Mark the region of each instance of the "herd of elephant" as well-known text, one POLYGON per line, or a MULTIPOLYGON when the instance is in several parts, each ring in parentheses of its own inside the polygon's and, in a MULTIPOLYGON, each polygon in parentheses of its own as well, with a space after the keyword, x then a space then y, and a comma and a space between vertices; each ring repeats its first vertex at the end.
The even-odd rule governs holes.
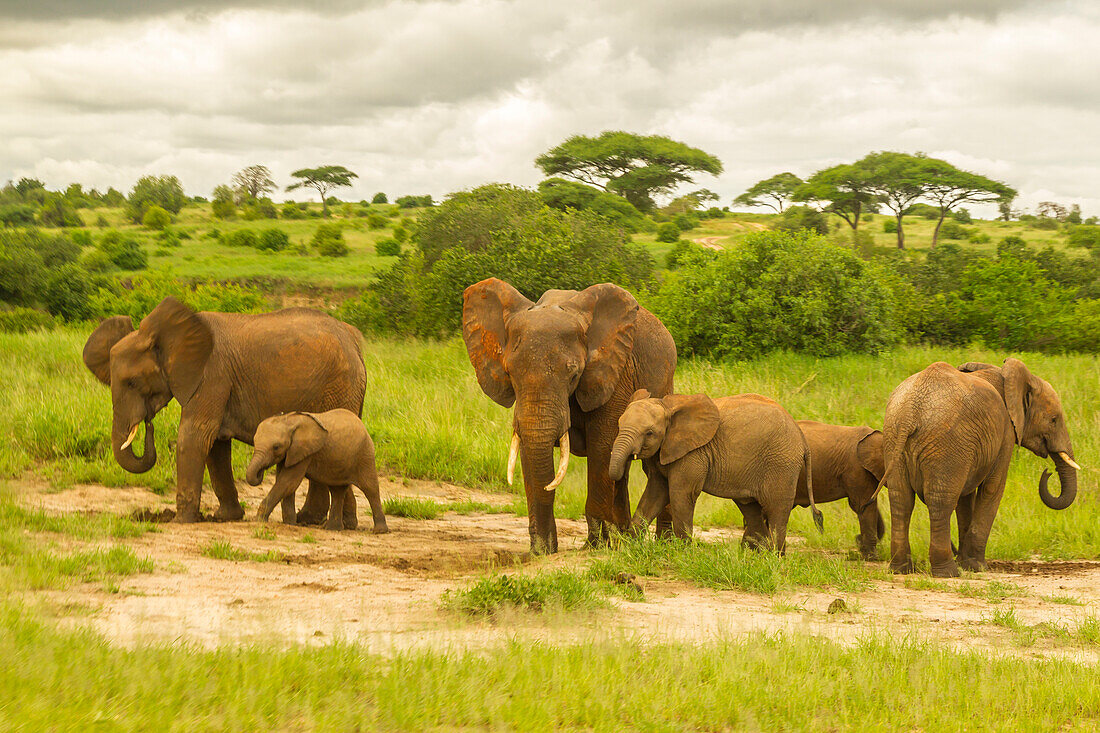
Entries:
MULTIPOLYGON (((883 431, 794 420, 776 401, 753 393, 717 398, 673 393, 676 347, 669 331, 626 290, 608 283, 579 291, 549 290, 535 303, 501 280, 490 277, 464 290, 461 332, 480 387, 498 404, 515 410, 507 473, 510 484, 519 459, 526 493, 531 552, 552 553, 559 547, 552 504, 572 455, 587 457, 587 545, 605 545, 613 532, 641 533, 656 519, 656 536, 691 537, 694 506, 701 492, 734 500, 744 516, 744 545, 783 551, 789 516, 794 506, 809 506, 819 529, 823 525, 815 503, 846 499, 859 520, 858 550, 872 560, 886 529, 875 497, 887 485, 891 512, 890 565, 895 572, 913 571, 908 526, 917 496, 927 505, 930 521, 930 566, 935 577, 985 569, 985 547, 1003 493, 1014 446, 1019 445, 1054 463, 1062 489, 1057 497, 1047 490, 1048 471, 1039 480, 1040 499, 1050 508, 1065 509, 1076 498, 1077 468, 1061 402, 1055 390, 1014 358, 1002 365, 935 363, 904 381, 889 397, 883 431), (640 459, 648 482, 632 517, 627 483, 632 459, 640 459), (958 546, 951 539, 951 514, 958 516, 958 546)), ((105 319, 86 341, 83 362, 113 393, 113 454, 124 470, 146 472, 157 462, 152 417, 174 398, 181 407, 177 452, 176 522, 198 522, 204 471, 220 504, 213 519, 228 521, 244 518, 231 467, 231 441, 239 440, 255 447, 245 478, 258 486, 266 469, 276 466, 276 481, 258 510, 265 520, 279 503, 284 521, 353 529, 357 526, 354 485, 360 488, 371 506, 375 533, 388 531, 379 493, 373 445, 361 419, 366 383, 361 336, 355 328, 319 311, 299 307, 258 315, 197 312, 168 297, 134 328, 128 315, 105 319), (294 492, 304 479, 309 487, 301 510, 295 511, 294 492), (142 423, 145 427, 143 455, 135 455, 132 444, 142 423)))

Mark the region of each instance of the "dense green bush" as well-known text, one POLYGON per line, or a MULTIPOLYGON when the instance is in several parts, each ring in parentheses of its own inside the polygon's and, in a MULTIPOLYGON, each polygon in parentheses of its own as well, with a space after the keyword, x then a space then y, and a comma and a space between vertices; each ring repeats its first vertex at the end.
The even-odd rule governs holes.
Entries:
POLYGON ((152 205, 146 211, 142 219, 142 224, 147 228, 155 230, 164 230, 172 221, 171 215, 164 209, 157 205, 152 205))
POLYGON ((53 328, 56 324, 54 318, 42 311, 21 307, 5 310, 0 309, 0 333, 23 333, 36 330, 47 330, 53 328))
POLYGON ((685 240, 678 240, 671 249, 666 256, 666 265, 668 269, 673 270, 677 269, 683 261, 692 256, 704 256, 708 255, 713 256, 715 251, 706 249, 695 243, 685 240))
POLYGON ((136 182, 127 200, 127 214, 134 223, 141 223, 146 212, 152 206, 159 206, 172 214, 178 214, 186 201, 186 197, 177 176, 143 176, 136 182))
POLYGON ((657 226, 656 237, 657 242, 672 243, 679 240, 681 232, 680 228, 674 222, 665 222, 657 226))
POLYGON ((1076 247, 1082 247, 1094 250, 1100 250, 1100 226, 1088 225, 1077 225, 1070 227, 1068 235, 1068 245, 1076 247))
POLYGON ((788 231, 792 232, 804 229, 824 235, 829 233, 829 223, 827 217, 821 212, 809 207, 795 205, 786 208, 773 228, 780 231, 788 231))
POLYGON ((320 255, 328 257, 340 257, 347 256, 349 249, 344 238, 342 229, 339 224, 332 223, 319 225, 313 236, 311 243, 320 255))
POLYGON ((681 231, 688 231, 698 226, 699 222, 697 217, 687 213, 681 213, 675 215, 672 220, 676 227, 681 231))
POLYGON ((379 192, 372 197, 371 202, 373 204, 388 204, 388 199, 385 193, 379 192))
POLYGON ((377 212, 370 212, 366 217, 366 222, 369 229, 374 230, 385 228, 387 222, 386 217, 377 212))
POLYGON ((961 208, 951 213, 952 218, 957 222, 961 224, 968 224, 972 223, 972 218, 968 209, 961 208))
POLYGON ((601 215, 630 232, 644 230, 647 218, 623 197, 587 185, 554 176, 539 183, 538 192, 544 203, 552 208, 559 209, 587 210, 601 215))
POLYGON ((32 204, 21 204, 0 205, 0 225, 7 226, 27 226, 34 223, 36 208, 32 204))
POLYGON ((124 235, 115 229, 103 233, 97 245, 110 259, 113 264, 120 269, 127 270, 142 270, 148 266, 148 257, 137 240, 129 235, 124 235))
POLYGON ((254 229, 242 228, 230 232, 226 234, 224 240, 226 245, 237 247, 245 247, 256 248, 259 244, 259 239, 254 229))
POLYGON ((287 201, 281 206, 280 213, 281 218, 289 220, 298 220, 306 218, 306 210, 298 203, 287 201))
POLYGON ((884 233, 897 233, 897 223, 896 219, 892 218, 888 218, 883 221, 882 229, 884 233))
POLYGON ((818 235, 804 232, 763 232, 747 236, 740 247, 707 256, 688 257, 649 299, 651 307, 671 331, 682 355, 694 354, 714 358, 748 358, 776 350, 792 350, 827 356, 850 352, 872 352, 899 342, 904 332, 897 316, 898 298, 891 273, 818 235))
POLYGON ((378 241, 375 245, 376 254, 380 256, 397 256, 401 254, 402 247, 400 242, 395 238, 389 237, 378 241))
POLYGON ((393 239, 400 243, 404 243, 409 237, 408 229, 402 224, 398 224, 393 229, 393 239))
POLYGON ((242 216, 245 220, 251 221, 263 219, 273 219, 277 218, 278 214, 275 204, 270 198, 264 197, 257 199, 252 199, 245 202, 241 208, 242 216))
POLYGON ((922 203, 914 203, 905 210, 906 215, 918 216, 925 219, 936 220, 940 218, 940 211, 937 207, 922 203))
POLYGON ((431 195, 408 195, 397 198, 395 202, 399 208, 406 209, 404 208, 433 207, 433 199, 431 195))
POLYGON ((92 280, 87 270, 75 263, 67 263, 51 271, 45 281, 42 293, 42 302, 50 314, 68 321, 85 320, 94 316, 88 299, 94 288, 92 280))
POLYGON ((139 321, 167 296, 175 297, 197 311, 255 313, 267 310, 269 305, 261 292, 252 287, 232 284, 201 282, 190 282, 176 277, 169 271, 160 271, 140 274, 132 278, 127 288, 116 282, 102 286, 90 297, 89 308, 96 318, 114 315, 128 315, 139 321))
POLYGON ((284 230, 277 228, 270 228, 262 231, 258 237, 257 247, 261 250, 278 252, 288 248, 290 244, 289 236, 284 230))
POLYGON ((958 240, 967 239, 971 232, 968 228, 953 220, 947 220, 942 223, 939 232, 939 238, 949 240, 958 240))

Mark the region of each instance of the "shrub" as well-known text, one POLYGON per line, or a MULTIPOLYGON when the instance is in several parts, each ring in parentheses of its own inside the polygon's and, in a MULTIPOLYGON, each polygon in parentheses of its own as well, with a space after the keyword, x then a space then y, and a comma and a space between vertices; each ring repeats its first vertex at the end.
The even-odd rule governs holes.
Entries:
POLYGON ((283 230, 276 228, 270 228, 261 231, 257 245, 260 250, 279 252, 289 247, 290 242, 288 234, 283 230))
POLYGON ((164 248, 175 248, 180 246, 181 235, 174 230, 167 228, 158 234, 158 239, 164 248))
POLYGON ((985 244, 991 242, 991 236, 987 233, 975 230, 970 232, 968 237, 968 241, 978 244, 985 244))
POLYGON ((953 220, 945 220, 942 224, 939 231, 939 238, 950 240, 957 240, 966 239, 972 231, 953 220))
POLYGON ((972 218, 970 212, 964 208, 960 208, 952 213, 953 220, 961 224, 968 224, 972 223, 972 218))
POLYGON ((296 220, 306 218, 306 213, 304 209, 300 207, 298 203, 287 201, 281 206, 280 213, 281 218, 289 220, 296 220))
POLYGON ((388 204, 388 199, 385 193, 379 192, 372 197, 371 202, 373 204, 388 204))
POLYGON ((915 203, 905 210, 906 215, 918 216, 925 219, 934 220, 938 220, 940 216, 940 211, 937 207, 922 203, 915 203))
POLYGON ((781 231, 796 231, 804 229, 824 235, 829 233, 829 225, 827 217, 821 212, 806 206, 789 206, 780 216, 778 221, 772 228, 781 231))
POLYGON ((42 301, 49 313, 68 321, 91 319, 93 314, 89 301, 93 286, 88 272, 78 264, 68 263, 52 271, 46 281, 42 294, 42 301))
POLYGON ((115 265, 108 253, 97 247, 86 252, 81 258, 81 265, 90 273, 102 273, 111 269, 115 265))
POLYGON ((402 247, 400 242, 392 236, 378 241, 375 245, 376 254, 380 256, 396 256, 400 255, 402 247))
POLYGON ((0 225, 7 226, 28 226, 34 224, 35 218, 35 207, 30 204, 10 204, 8 205, 0 206, 0 225))
POLYGON ((688 231, 698 226, 698 219, 690 214, 685 213, 675 214, 672 221, 680 231, 688 231))
POLYGON ((127 212, 133 223, 141 223, 145 213, 149 208, 155 205, 160 207, 172 214, 177 214, 185 203, 186 199, 181 184, 176 176, 142 176, 135 184, 127 200, 127 212))
POLYGON ((374 230, 385 228, 387 222, 386 217, 377 212, 370 212, 366 218, 366 222, 369 229, 374 230))
POLYGON ((395 202, 399 208, 406 209, 404 208, 433 207, 433 200, 431 195, 424 195, 418 196, 412 195, 408 195, 397 198, 395 202))
POLYGON ((694 243, 686 240, 678 240, 666 256, 666 265, 668 269, 673 270, 677 269, 681 263, 692 257, 702 257, 713 256, 714 250, 709 250, 694 243))
POLYGON ((229 232, 225 237, 225 244, 236 247, 247 247, 256 248, 259 244, 258 236, 254 230, 246 228, 242 228, 229 232))
POLYGON ((216 199, 211 203, 212 214, 215 218, 225 220, 235 218, 237 211, 236 206, 232 199, 216 199))
POLYGON ((667 222, 657 226, 656 240, 660 242, 669 243, 675 242, 680 239, 681 230, 674 222, 667 222))
POLYGON ((192 282, 182 280, 165 271, 138 274, 132 278, 128 289, 115 282, 99 288, 90 298, 90 309, 96 317, 116 315, 128 315, 137 320, 143 318, 167 296, 175 297, 196 311, 210 311, 248 313, 256 313, 265 310, 267 306, 264 295, 254 288, 235 284, 192 282))
POLYGON ((1052 217, 1041 216, 1036 218, 1034 222, 1031 223, 1031 226, 1040 230, 1054 230, 1058 228, 1060 223, 1057 219, 1052 217))
POLYGON ((142 224, 147 228, 155 230, 164 230, 171 222, 171 215, 164 209, 157 205, 152 205, 146 211, 142 219, 142 224))
POLYGON ((148 264, 148 257, 136 239, 128 235, 123 235, 116 230, 110 230, 101 236, 98 246, 110 259, 115 266, 124 270, 141 270, 146 268, 148 264))
POLYGON ((873 352, 899 342, 902 331, 895 314, 897 300, 890 275, 875 264, 863 261, 852 250, 834 245, 820 235, 804 232, 762 232, 748 236, 739 248, 718 253, 712 258, 689 258, 653 295, 652 308, 673 334, 681 354, 695 354, 716 358, 750 358, 776 350, 786 349, 827 356, 850 352, 873 352))
POLYGON ((264 219, 275 219, 278 215, 277 209, 271 199, 265 197, 260 199, 253 199, 246 202, 242 208, 242 218, 250 221, 264 219))
POLYGON ((883 233, 897 233, 897 222, 895 218, 888 218, 883 221, 883 233))
POLYGON ((1081 247, 1093 250, 1100 249, 1100 227, 1087 225, 1078 225, 1070 227, 1068 237, 1068 245, 1076 247, 1081 247))
POLYGON ((408 230, 401 224, 399 224, 393 228, 393 239, 400 243, 404 243, 408 238, 408 230))
POLYGON ((97 228, 105 228, 109 226, 109 222, 104 215, 98 215, 95 224, 97 228))
POLYGON ((42 311, 21 307, 8 310, 0 310, 0 333, 23 333, 36 330, 47 330, 52 328, 56 325, 53 317, 42 311))
POLYGON ((82 248, 93 246, 94 242, 91 232, 82 228, 81 230, 74 231, 69 235, 72 242, 82 248))
POLYGON ((311 241, 312 246, 317 250, 320 255, 328 257, 340 257, 347 256, 349 249, 344 238, 341 227, 337 224, 320 224, 317 229, 311 241))

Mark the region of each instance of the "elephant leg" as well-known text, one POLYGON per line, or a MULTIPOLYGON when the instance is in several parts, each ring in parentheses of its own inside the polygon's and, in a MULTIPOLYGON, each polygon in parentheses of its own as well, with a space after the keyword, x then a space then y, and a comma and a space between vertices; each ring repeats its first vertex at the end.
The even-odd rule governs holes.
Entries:
POLYGON ((912 559, 909 538, 909 525, 915 504, 916 493, 905 484, 898 488, 891 486, 889 490, 891 517, 891 542, 890 567, 892 572, 904 574, 913 572, 915 568, 912 559))
POLYGON ((214 441, 214 436, 198 430, 190 424, 181 422, 177 443, 177 479, 176 512, 175 521, 179 523, 189 523, 201 521, 200 503, 203 477, 205 472, 207 459, 214 441))
POLYGON ((673 523, 673 530, 676 537, 683 539, 691 539, 693 535, 693 519, 696 502, 701 490, 703 482, 702 477, 669 475, 669 484, 670 504, 673 523))
POLYGON ((372 512, 373 534, 384 534, 390 532, 388 527, 380 495, 380 489, 376 470, 372 460, 371 463, 362 469, 357 484, 367 500, 372 512))
POLYGON ((668 484, 664 476, 657 471, 653 471, 649 476, 646 487, 641 496, 632 521, 633 527, 636 534, 643 535, 649 524, 657 515, 665 510, 669 503, 669 493, 668 484))
POLYGON ((357 504, 353 489, 350 485, 346 488, 342 508, 342 521, 344 529, 353 530, 358 528, 357 504))
POLYGON ((950 502, 938 501, 926 494, 929 514, 930 538, 929 558, 931 569, 931 574, 935 577, 959 577, 959 572, 951 549, 951 517, 957 502, 950 502))
POLYGON ((626 489, 627 475, 622 479, 625 502, 616 495, 617 489, 609 474, 610 457, 615 429, 601 430, 599 423, 594 422, 586 426, 587 478, 587 492, 585 515, 589 531, 585 546, 592 547, 606 546, 610 538, 610 524, 625 532, 630 524, 629 502, 626 489))
POLYGON ((344 528, 343 518, 345 497, 349 492, 347 486, 333 486, 330 490, 330 504, 327 522, 324 529, 338 531, 344 528))
POLYGON ((978 491, 961 497, 955 510, 958 532, 958 540, 959 544, 956 556, 963 550, 964 540, 968 533, 972 522, 974 504, 978 491))
POLYGON ((213 489, 219 501, 219 507, 213 516, 216 521, 235 521, 243 518, 245 513, 239 502, 239 498, 232 471, 232 444, 230 440, 215 440, 206 459, 206 465, 213 489))
POLYGON ((884 533, 884 523, 877 502, 873 503, 862 510, 860 504, 853 499, 849 498, 849 506, 857 515, 859 521, 860 531, 856 538, 860 554, 865 561, 874 561, 878 559, 877 546, 884 533))
POLYGON ((785 553, 785 544, 787 528, 792 507, 792 501, 788 501, 787 497, 793 498, 794 490, 792 485, 789 491, 784 491, 786 487, 778 486, 770 488, 766 487, 761 506, 768 529, 768 534, 767 538, 771 548, 781 555, 785 553))
POLYGON ((311 479, 309 483, 306 498, 302 508, 297 515, 297 523, 301 525, 318 525, 325 521, 329 507, 330 492, 327 486, 311 479))
POLYGON ((744 522, 744 531, 740 546, 744 549, 758 550, 766 547, 768 531, 762 508, 755 500, 744 501, 735 501, 743 516, 744 522))
POLYGON ((257 512, 257 519, 261 521, 267 521, 275 506, 283 503, 288 497, 292 497, 305 476, 307 461, 303 461, 295 466, 276 468, 276 478, 275 483, 262 502, 257 512))
MULTIPOLYGON (((667 504, 661 509, 656 518, 655 535, 659 539, 665 539, 673 537, 672 524, 672 520, 670 508, 667 504)), ((643 470, 649 478, 650 472, 647 463, 643 460, 643 470)), ((665 492, 667 496, 667 482, 665 485, 665 492)), ((662 475, 662 482, 664 478, 662 475)))
POLYGON ((985 571, 987 567, 985 555, 988 538, 1004 493, 1011 453, 1001 459, 996 471, 982 485, 975 498, 972 519, 967 534, 960 538, 959 564, 965 569, 976 572, 985 571))
POLYGON ((292 492, 283 498, 280 504, 283 524, 294 527, 297 523, 295 505, 295 492, 292 492))

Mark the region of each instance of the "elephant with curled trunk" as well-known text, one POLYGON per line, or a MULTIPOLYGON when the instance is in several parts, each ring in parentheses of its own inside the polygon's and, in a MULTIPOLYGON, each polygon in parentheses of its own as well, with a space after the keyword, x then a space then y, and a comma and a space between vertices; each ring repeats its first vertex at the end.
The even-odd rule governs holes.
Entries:
POLYGON ((745 394, 711 400, 707 395, 669 395, 658 399, 639 389, 619 420, 619 429, 611 457, 610 476, 619 478, 632 454, 644 460, 649 480, 633 518, 635 530, 641 534, 663 506, 670 505, 674 535, 687 539, 692 537, 694 507, 701 492, 733 500, 742 512, 746 525, 741 545, 752 548, 773 548, 782 553, 785 549, 786 529, 800 478, 807 484, 810 507, 819 530, 822 516, 814 504, 812 458, 805 438, 790 415, 777 402, 756 394, 745 394))
POLYGON ((905 380, 892 394, 887 405, 884 428, 885 484, 889 491, 891 510, 891 570, 900 573, 913 572, 908 526, 917 496, 927 505, 930 521, 930 565, 934 577, 958 577, 959 566, 972 572, 986 569, 985 548, 1003 494, 1014 446, 1021 445, 1042 458, 1052 457, 1060 481, 1061 493, 1055 498, 1047 489, 1048 471, 1044 471, 1039 483, 1040 500, 1051 509, 1065 509, 1075 500, 1078 468, 1059 396, 1049 383, 1031 373, 1022 361, 1008 357, 1002 367, 973 362, 956 367, 939 361, 905 380), (959 538, 957 562, 952 552, 950 529, 952 511, 957 515, 959 538))
POLYGON ((585 509, 590 547, 607 542, 609 524, 625 531, 631 523, 627 473, 615 482, 608 476, 608 465, 619 418, 635 390, 643 388, 658 396, 671 392, 676 361, 675 343, 666 328, 627 291, 612 284, 594 285, 582 291, 549 290, 535 303, 501 280, 492 277, 465 288, 461 331, 479 383, 487 395, 504 407, 515 405, 508 471, 510 482, 517 457, 521 462, 528 507, 531 550, 535 554, 557 552, 557 536, 553 510, 555 490, 564 478, 570 454, 587 457, 587 499, 585 509), (560 443, 562 456, 555 471, 553 449, 560 443))
MULTIPOLYGON (((125 470, 138 474, 150 470, 157 460, 152 420, 174 398, 181 406, 177 446, 177 522, 200 521, 200 496, 205 469, 220 503, 214 519, 235 520, 243 517, 231 466, 231 441, 235 439, 251 444, 258 424, 270 416, 289 411, 323 411, 340 407, 361 414, 366 382, 359 331, 317 310, 295 308, 255 315, 195 312, 174 298, 168 296, 145 317, 135 331, 129 316, 107 317, 90 336, 83 350, 83 361, 97 379, 111 388, 113 411, 112 445, 115 458, 125 470), (131 448, 139 427, 145 423, 144 453, 137 457, 131 448)), ((324 520, 328 509, 329 487, 312 484, 298 522, 316 523, 324 520)), ((356 526, 354 500, 349 489, 344 505, 346 525, 356 526)))

